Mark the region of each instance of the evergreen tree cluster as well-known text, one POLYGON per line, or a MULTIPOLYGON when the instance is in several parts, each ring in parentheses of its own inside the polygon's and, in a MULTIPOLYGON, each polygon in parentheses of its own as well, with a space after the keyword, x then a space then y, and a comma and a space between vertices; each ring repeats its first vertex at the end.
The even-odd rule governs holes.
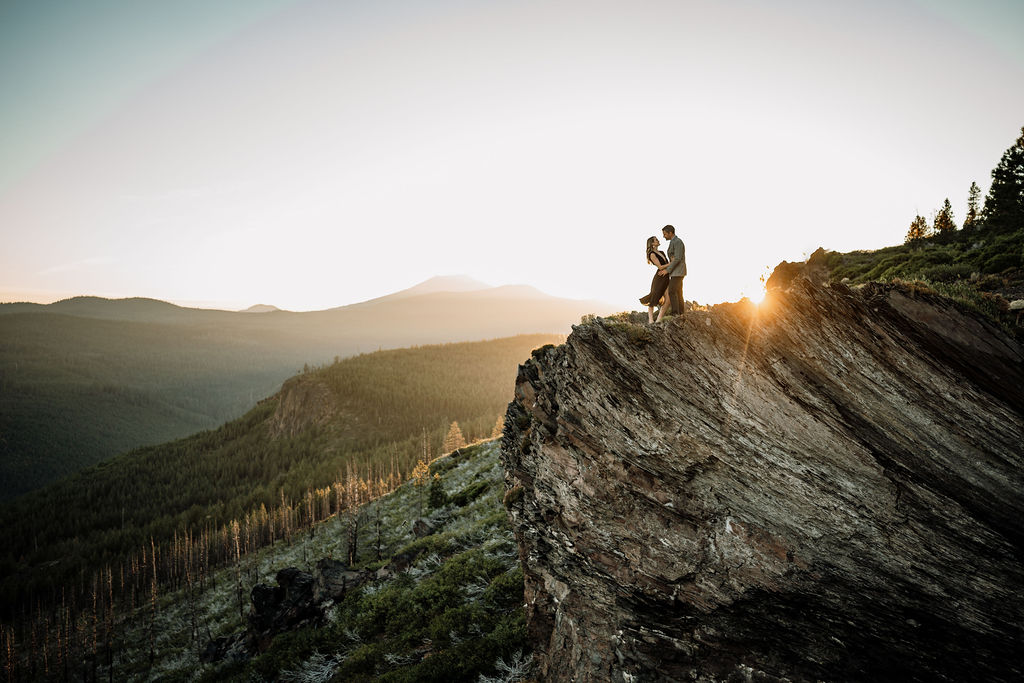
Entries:
MULTIPOLYGON (((967 210, 963 226, 965 232, 985 231, 994 234, 1011 233, 1024 227, 1024 126, 1020 135, 1012 146, 1005 151, 999 163, 992 172, 992 182, 983 207, 979 210, 980 187, 973 181, 968 191, 967 210)), ((934 212, 931 225, 920 215, 915 216, 905 236, 905 243, 915 243, 928 237, 950 238, 958 229, 950 200, 946 198, 941 208, 934 212)))
POLYGON ((992 172, 992 183, 986 197, 982 217, 985 228, 1000 232, 1011 232, 1024 227, 1024 126, 1020 135, 1012 146, 1005 151, 998 165, 992 172))

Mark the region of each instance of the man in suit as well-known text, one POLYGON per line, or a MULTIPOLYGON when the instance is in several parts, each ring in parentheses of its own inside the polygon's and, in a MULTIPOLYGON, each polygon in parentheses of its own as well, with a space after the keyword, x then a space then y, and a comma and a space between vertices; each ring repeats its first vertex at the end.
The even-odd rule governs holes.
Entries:
POLYGON ((670 304, 669 313, 681 316, 684 312, 684 305, 682 289, 683 279, 687 273, 685 261, 685 246, 681 239, 676 235, 675 228, 671 225, 666 225, 662 230, 664 239, 670 242, 666 251, 670 262, 665 265, 663 269, 659 270, 659 274, 668 274, 670 279, 667 291, 670 304))

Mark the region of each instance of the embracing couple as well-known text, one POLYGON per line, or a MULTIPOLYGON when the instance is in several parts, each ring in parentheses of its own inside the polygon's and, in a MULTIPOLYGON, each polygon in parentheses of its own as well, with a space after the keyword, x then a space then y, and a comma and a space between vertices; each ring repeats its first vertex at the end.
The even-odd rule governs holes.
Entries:
POLYGON ((667 253, 658 250, 660 243, 656 236, 648 238, 646 246, 646 261, 658 269, 652 281, 650 293, 639 301, 648 306, 649 323, 654 323, 654 307, 660 305, 657 322, 662 322, 666 308, 663 304, 663 298, 667 293, 671 315, 681 315, 685 312, 682 291, 683 278, 686 276, 685 247, 682 241, 676 234, 673 225, 666 225, 662 230, 663 238, 668 241, 667 253))

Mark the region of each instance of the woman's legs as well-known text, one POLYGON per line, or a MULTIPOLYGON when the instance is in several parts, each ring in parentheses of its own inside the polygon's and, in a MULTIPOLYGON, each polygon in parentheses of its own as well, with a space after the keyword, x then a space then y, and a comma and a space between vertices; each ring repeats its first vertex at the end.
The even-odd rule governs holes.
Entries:
POLYGON ((652 324, 656 322, 661 322, 665 314, 667 306, 664 299, 659 303, 659 307, 657 319, 654 318, 654 312, 655 304, 649 305, 648 312, 649 324, 652 324))

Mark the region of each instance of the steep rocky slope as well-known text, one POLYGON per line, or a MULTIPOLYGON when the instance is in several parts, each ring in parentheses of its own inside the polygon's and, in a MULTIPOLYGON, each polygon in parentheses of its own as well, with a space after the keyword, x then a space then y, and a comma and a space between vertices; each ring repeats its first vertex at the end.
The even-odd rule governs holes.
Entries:
POLYGON ((623 316, 579 325, 563 346, 540 349, 521 367, 503 441, 507 498, 524 565, 529 626, 543 680, 607 681, 758 680, 1020 680, 1024 674, 1024 564, 1024 367, 1021 347, 992 324, 938 297, 895 286, 818 287, 803 278, 762 305, 721 305, 654 328, 623 316))

